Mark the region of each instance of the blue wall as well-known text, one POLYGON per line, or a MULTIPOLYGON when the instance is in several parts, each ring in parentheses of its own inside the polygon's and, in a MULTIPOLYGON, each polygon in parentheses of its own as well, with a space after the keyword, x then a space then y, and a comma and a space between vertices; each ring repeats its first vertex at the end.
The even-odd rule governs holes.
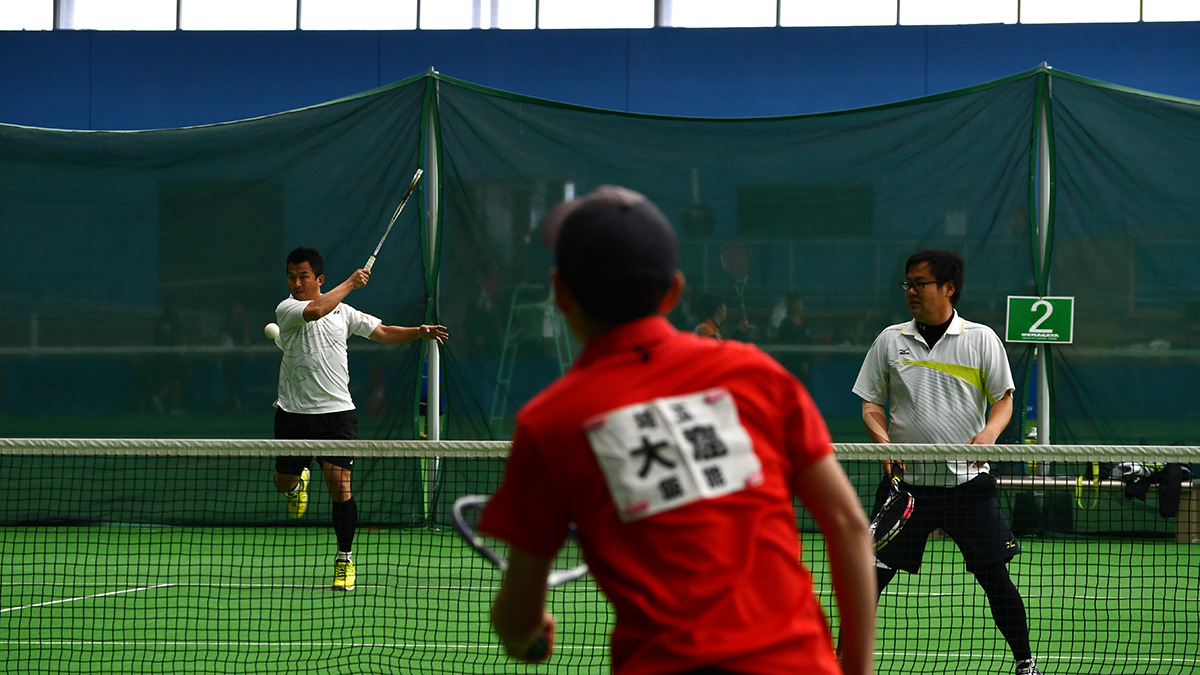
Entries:
POLYGON ((1127 86, 1200 100, 1200 23, 1131 24, 765 29, 673 29, 569 31, 223 32, 0 32, 0 122, 71 129, 137 129, 185 126, 235 120, 307 106, 360 92, 435 68, 445 75, 515 92, 590 106, 649 113, 721 117, 801 114, 881 104, 969 86, 1033 68, 1044 61, 1058 69, 1127 86))

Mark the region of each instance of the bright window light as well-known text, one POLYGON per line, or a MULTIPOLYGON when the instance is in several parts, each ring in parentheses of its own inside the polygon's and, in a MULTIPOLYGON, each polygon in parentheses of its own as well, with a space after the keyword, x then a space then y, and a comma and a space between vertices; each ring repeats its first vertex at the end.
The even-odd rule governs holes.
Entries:
POLYGON ((438 0, 434 2, 421 2, 420 26, 422 29, 439 30, 457 30, 486 27, 490 26, 492 3, 488 0, 438 0))
POLYGON ((603 0, 599 2, 584 2, 580 0, 540 0, 540 14, 539 27, 545 29, 589 29, 612 28, 653 28, 655 23, 654 0, 603 0))
POLYGON ((417 0, 300 0, 300 27, 304 30, 405 30, 417 28, 417 0))
POLYGON ((180 0, 180 28, 187 30, 294 30, 297 26, 297 0, 180 0))
POLYGON ((494 8, 492 14, 492 27, 506 29, 534 29, 537 25, 537 0, 491 0, 494 8))
POLYGON ((60 6, 59 27, 64 29, 97 30, 152 30, 167 31, 176 29, 177 17, 176 0, 61 0, 60 6))
POLYGON ((736 3, 725 0, 660 0, 661 11, 660 24, 665 26, 699 28, 724 27, 772 27, 776 25, 776 0, 740 0, 736 3))
POLYGON ((872 26, 897 25, 897 0, 780 0, 780 26, 872 26))
POLYGON ((52 30, 54 26, 54 0, 12 0, 0 3, 0 31, 43 30, 52 30))
POLYGON ((1140 0, 1020 0, 1020 22, 1026 24, 1138 22, 1140 18, 1140 0))
POLYGON ((1178 21, 1200 21, 1200 4, 1194 0, 1142 0, 1142 20, 1147 22, 1178 21))
POLYGON ((439 0, 435 2, 423 0, 421 7, 420 28, 425 29, 443 29, 458 30, 476 28, 530 29, 536 28, 537 8, 537 0, 439 0))
POLYGON ((970 3, 959 0, 900 0, 899 15, 901 25, 954 25, 977 24, 1017 24, 1019 11, 1017 0, 974 0, 970 3))

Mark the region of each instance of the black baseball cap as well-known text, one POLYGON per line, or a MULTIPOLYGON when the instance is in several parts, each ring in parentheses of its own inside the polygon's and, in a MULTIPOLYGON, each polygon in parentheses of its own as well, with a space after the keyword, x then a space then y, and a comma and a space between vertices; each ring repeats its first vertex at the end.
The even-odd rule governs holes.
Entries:
POLYGON ((677 240, 671 225, 660 209, 641 193, 619 186, 605 185, 580 198, 561 203, 548 214, 544 224, 544 235, 554 250, 558 273, 581 307, 592 317, 611 325, 617 325, 657 313, 662 299, 672 282, 677 268, 677 240))

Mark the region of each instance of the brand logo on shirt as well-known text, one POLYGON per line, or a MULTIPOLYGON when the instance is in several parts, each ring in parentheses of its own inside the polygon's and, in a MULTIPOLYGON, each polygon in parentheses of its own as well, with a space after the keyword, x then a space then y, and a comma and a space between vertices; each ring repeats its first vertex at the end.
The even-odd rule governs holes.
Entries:
POLYGON ((336 309, 331 313, 335 315, 336 315, 340 314, 340 309, 336 309))
POLYGON ((898 355, 900 356, 911 355, 911 351, 907 348, 903 348, 899 350, 898 355))

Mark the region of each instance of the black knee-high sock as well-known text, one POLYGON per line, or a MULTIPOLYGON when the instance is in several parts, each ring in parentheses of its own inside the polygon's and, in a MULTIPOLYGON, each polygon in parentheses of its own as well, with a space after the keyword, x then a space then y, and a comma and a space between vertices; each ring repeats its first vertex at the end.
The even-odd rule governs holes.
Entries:
POLYGON ((357 508, 354 496, 343 502, 333 502, 332 517, 339 552, 350 552, 357 523, 357 508))
POLYGON ((1016 660, 1021 661, 1032 657, 1026 611, 1020 593, 1011 580, 1005 562, 988 563, 975 571, 975 577, 987 595, 993 617, 999 630, 1005 638, 1016 660))

